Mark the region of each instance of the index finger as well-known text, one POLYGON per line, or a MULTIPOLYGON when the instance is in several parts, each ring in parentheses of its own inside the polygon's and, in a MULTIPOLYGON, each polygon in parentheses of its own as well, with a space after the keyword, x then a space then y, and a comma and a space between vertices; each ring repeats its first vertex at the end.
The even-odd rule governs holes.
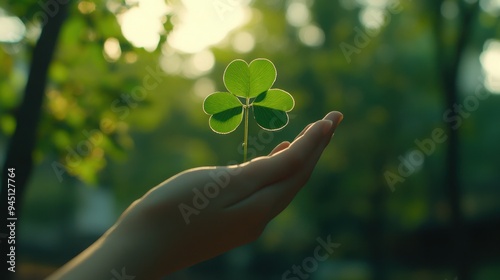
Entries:
MULTIPOLYGON (((253 171, 259 174, 259 180, 261 185, 270 184, 292 173, 298 168, 304 165, 306 160, 312 155, 319 158, 324 147, 317 147, 321 145, 324 138, 330 139, 337 126, 343 118, 342 113, 334 111, 329 113, 321 120, 308 126, 301 132, 290 146, 269 158, 257 159, 250 162, 248 168, 253 171), (269 172, 270 169, 274 172, 269 172)), ((322 144, 326 147, 328 142, 322 144)))
POLYGON ((327 115, 324 120, 321 120, 313 124, 287 148, 277 153, 270 157, 262 157, 251 161, 245 166, 242 173, 247 175, 254 180, 257 189, 277 181, 292 174, 305 163, 309 156, 313 153, 318 156, 315 152, 323 139, 330 138, 336 125, 342 119, 342 114, 335 112, 327 115))

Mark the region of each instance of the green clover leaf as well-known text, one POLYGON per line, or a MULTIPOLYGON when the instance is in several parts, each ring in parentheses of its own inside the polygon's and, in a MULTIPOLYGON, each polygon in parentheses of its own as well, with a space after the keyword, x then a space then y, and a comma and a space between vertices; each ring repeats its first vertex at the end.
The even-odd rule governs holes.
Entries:
POLYGON ((225 86, 229 92, 216 92, 210 95, 204 100, 203 107, 206 114, 210 115, 209 124, 212 130, 217 133, 226 134, 235 130, 241 123, 244 118, 245 120, 244 157, 246 162, 246 157, 248 134, 248 120, 249 108, 252 107, 254 117, 260 127, 266 130, 280 130, 288 124, 289 118, 287 113, 293 109, 295 102, 292 96, 286 91, 279 89, 271 89, 277 77, 277 72, 273 63, 267 59, 260 58, 254 60, 249 64, 240 59, 235 60, 230 63, 225 70, 223 78, 225 86))
POLYGON ((270 89, 276 80, 277 74, 274 64, 270 61, 266 59, 257 59, 248 64, 245 61, 237 59, 230 63, 227 67, 224 73, 224 83, 229 92, 239 97, 246 98, 255 98, 260 94, 270 89))
POLYGON ((279 130, 288 124, 289 118, 287 113, 293 109, 294 105, 294 98, 287 92, 280 89, 269 89, 269 90, 258 95, 252 104, 254 117, 260 127, 266 130, 279 130))
POLYGON ((239 99, 235 96, 230 93, 224 92, 217 92, 210 95, 205 99, 204 104, 204 111, 208 114, 212 115, 209 120, 209 125, 214 131, 222 134, 226 134, 231 132, 235 130, 240 124, 243 118, 243 106, 239 99))

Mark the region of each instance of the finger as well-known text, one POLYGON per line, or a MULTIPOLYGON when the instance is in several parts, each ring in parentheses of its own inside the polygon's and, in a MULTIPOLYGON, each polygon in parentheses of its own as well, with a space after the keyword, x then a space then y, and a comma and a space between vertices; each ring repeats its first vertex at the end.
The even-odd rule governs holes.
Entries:
MULTIPOLYGON (((262 214, 266 213, 268 219, 272 219, 284 209, 288 206, 295 196, 305 184, 308 180, 322 152, 329 142, 329 139, 323 139, 310 154, 301 161, 301 166, 293 170, 290 174, 275 182, 261 187, 246 198, 228 208, 229 209, 235 210, 249 208, 255 210, 255 205, 259 205, 260 210, 257 210, 262 214)), ((288 153, 286 151, 282 153, 288 153)))
POLYGON ((238 175, 233 178, 232 183, 235 187, 231 189, 233 193, 228 195, 228 203, 226 207, 233 205, 248 197, 264 186, 283 179, 283 177, 287 176, 296 171, 294 165, 298 166, 301 161, 301 155, 296 153, 301 149, 304 154, 314 150, 316 145, 320 142, 320 137, 326 137, 323 132, 325 125, 331 125, 330 121, 319 121, 313 125, 297 140, 284 150, 269 157, 260 157, 238 166, 238 175), (294 152, 292 154, 296 163, 291 164, 290 159, 290 151, 292 148, 294 152))
MULTIPOLYGON (((329 113, 322 119, 324 120, 331 119, 329 120, 335 121, 336 117, 337 119, 338 114, 340 114, 340 119, 339 123, 343 118, 343 116, 340 112, 336 111, 333 111, 329 113)), ((296 136, 294 140, 295 140, 304 134, 304 133, 312 124, 313 123, 309 124, 296 136)), ((334 123, 335 125, 335 122, 334 123)))
POLYGON ((329 113, 322 119, 325 120, 331 120, 333 123, 332 129, 331 133, 333 134, 334 131, 341 122, 342 122, 343 118, 343 114, 341 112, 335 111, 333 111, 329 113))
POLYGON ((261 161, 258 159, 249 163, 248 169, 253 172, 260 175, 256 179, 263 185, 277 181, 291 173, 294 173, 298 167, 302 167, 307 157, 313 154, 312 161, 317 160, 328 143, 336 127, 344 116, 338 112, 332 112, 326 115, 324 119, 313 124, 285 150, 272 156, 269 160, 261 161))
POLYGON ((285 177, 281 180, 262 187, 258 189, 247 197, 235 203, 225 207, 227 211, 234 211, 242 213, 242 216, 248 216, 255 215, 260 217, 264 216, 267 221, 271 220, 285 209, 291 202, 296 195, 302 188, 308 180, 319 158, 318 152, 320 153, 328 143, 330 139, 324 139, 315 151, 310 154, 308 158, 305 158, 301 167, 292 172, 290 176, 285 177))
MULTIPOLYGON (((300 171, 303 173, 312 172, 316 164, 324 150, 329 143, 332 137, 322 140, 321 144, 317 145, 315 150, 310 154, 310 156, 303 166, 303 167, 300 171)), ((333 122, 332 129, 327 133, 333 136, 333 135, 337 127, 343 119, 343 115, 339 112, 331 112, 325 116, 322 120, 329 120, 333 122)), ((300 176, 301 172, 293 174, 295 177, 300 176)), ((309 178, 307 177, 306 181, 309 178)))
MULTIPOLYGON (((267 211, 270 219, 274 217, 287 207, 298 192, 305 184, 307 182, 323 151, 330 141, 328 136, 320 141, 313 151, 310 152, 302 161, 302 165, 281 181, 277 181, 270 185, 263 187, 238 203, 234 204, 230 209, 239 209, 252 208, 251 205, 260 205, 262 211, 267 211)), ((340 122, 342 118, 341 114, 335 114, 324 117, 337 122, 340 122)), ((288 150, 282 153, 288 153, 288 150)))
MULTIPOLYGON (((334 111, 329 113, 322 119, 325 120, 329 120, 333 121, 335 126, 339 124, 342 120, 343 116, 340 112, 334 111)), ((270 156, 271 156, 287 148, 287 147, 291 144, 287 141, 281 143, 276 147, 273 150, 269 155, 270 156)), ((296 137, 294 141, 303 135, 312 124, 312 123, 306 126, 296 137)))
MULTIPOLYGON (((267 191, 267 195, 273 196, 279 198, 276 202, 273 209, 271 211, 271 219, 283 211, 291 202, 296 195, 308 181, 322 153, 330 141, 330 139, 323 140, 323 141, 311 155, 300 170, 284 180, 277 183, 275 187, 271 187, 272 190, 267 191)), ((328 119, 334 122, 332 129, 332 134, 343 119, 343 115, 338 112, 331 112, 323 119, 328 119)))
POLYGON ((290 143, 291 142, 285 141, 281 143, 274 148, 269 155, 270 156, 271 156, 287 148, 288 146, 289 148, 290 143))
POLYGON ((232 183, 237 187, 231 189, 232 194, 228 194, 228 206, 233 205, 246 198, 265 186, 275 182, 281 181, 284 177, 291 176, 301 165, 309 161, 305 160, 308 154, 317 155, 314 157, 319 158, 318 151, 322 151, 330 139, 334 129, 330 129, 332 125, 332 118, 334 123, 338 123, 341 113, 334 115, 327 115, 330 120, 321 120, 311 125, 304 133, 287 148, 274 154, 270 157, 260 157, 237 167, 238 175, 233 177, 232 183), (324 144, 320 145, 323 138, 324 144))
POLYGON ((338 121, 337 126, 343 119, 343 114, 341 112, 335 111, 331 111, 333 112, 329 112, 323 119, 324 120, 328 119, 334 121, 338 121))
POLYGON ((295 137, 294 141, 296 140, 306 132, 312 124, 311 122, 310 124, 309 124, 295 137))
POLYGON ((265 186, 281 180, 287 176, 291 176, 305 159, 308 153, 314 151, 322 138, 330 138, 323 132, 328 130, 332 123, 324 120, 316 123, 310 127, 306 133, 284 150, 275 154, 270 157, 261 157, 253 160, 240 166, 240 172, 233 182, 237 187, 233 188, 233 193, 230 200, 231 202, 226 205, 232 205, 246 198, 265 186))

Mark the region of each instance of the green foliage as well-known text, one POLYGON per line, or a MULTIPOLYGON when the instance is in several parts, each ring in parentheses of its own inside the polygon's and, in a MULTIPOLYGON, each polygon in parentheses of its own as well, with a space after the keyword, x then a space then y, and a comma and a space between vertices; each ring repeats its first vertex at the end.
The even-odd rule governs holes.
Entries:
MULTIPOLYGON (((310 254, 315 245, 313 237, 332 234, 332 240, 343 244, 330 258, 342 259, 346 256, 356 256, 356 263, 369 264, 372 248, 381 242, 371 239, 374 226, 388 233, 414 232, 423 226, 448 222, 449 211, 445 193, 445 153, 448 142, 436 146, 436 150, 413 175, 397 186, 393 194, 382 176, 386 170, 397 171, 400 157, 416 149, 415 140, 428 138, 435 127, 443 127, 444 97, 434 33, 436 26, 427 12, 440 1, 399 1, 405 10, 398 14, 386 13, 388 22, 376 32, 369 33, 360 21, 369 1, 251 1, 250 20, 229 35, 223 43, 209 49, 215 57, 214 67, 202 76, 183 75, 191 68, 192 54, 179 53, 166 44, 152 53, 136 48, 123 36, 116 16, 131 7, 128 1, 99 1, 95 2, 95 11, 86 15, 78 11, 78 2, 74 2, 52 63, 37 142, 37 167, 26 197, 24 222, 36 220, 64 224, 55 212, 73 213, 67 205, 80 205, 78 193, 67 194, 79 184, 93 185, 111 190, 117 201, 117 213, 164 179, 181 171, 198 166, 223 165, 232 160, 242 138, 236 133, 220 136, 206 128, 207 116, 200 108, 207 93, 227 87, 226 93, 213 93, 214 103, 222 102, 223 106, 209 106, 212 116, 221 113, 220 108, 235 109, 221 116, 226 133, 237 128, 244 118, 243 108, 249 96, 255 121, 248 127, 252 130, 279 113, 270 109, 281 105, 294 106, 279 98, 280 90, 269 89, 266 95, 259 95, 258 88, 241 91, 242 85, 252 84, 251 76, 266 76, 257 80, 262 87, 292 90, 296 105, 286 130, 271 134, 265 128, 249 136, 248 155, 268 152, 282 139, 290 140, 309 123, 331 110, 341 110, 346 117, 320 161, 311 180, 289 208, 272 222, 256 246, 247 246, 250 259, 272 256, 274 270, 248 277, 255 279, 276 279, 294 262, 310 254), (225 67, 235 56, 248 61, 256 57, 268 57, 280 70, 280 79, 270 75, 275 68, 266 67, 268 74, 256 73, 243 60, 232 66, 242 81, 222 82, 225 67), (149 69, 155 70, 158 65, 179 71, 169 72, 139 101, 130 95, 143 81, 149 69), (309 15, 303 27, 287 24, 287 6, 305 2, 309 15), (312 48, 302 43, 311 25, 319 28, 325 36, 323 44, 312 48), (109 60, 103 55, 108 38, 118 39, 122 54, 118 60, 109 60), (242 35, 254 38, 254 48, 246 53, 233 48, 242 35), (51 165, 55 161, 66 167, 62 183, 58 181, 51 165), (343 42, 355 48, 348 61, 340 46, 343 42)), ((464 214, 471 222, 499 215, 498 196, 500 177, 497 166, 499 130, 492 118, 500 105, 500 95, 491 95, 461 126, 461 169, 468 171, 462 175, 464 214)), ((32 35, 18 48, 3 43, 0 48, 0 158, 15 126, 16 108, 22 98, 32 47, 36 40, 32 35)), ((482 10, 477 16, 464 58, 460 105, 474 91, 467 86, 481 86, 479 57, 487 40, 500 37, 499 17, 482 10)), ((42 8, 37 0, 6 0, 0 7, 28 23, 41 19, 42 8)), ((454 279, 451 275, 425 268, 424 272, 403 266, 399 257, 391 261, 390 272, 399 271, 399 275, 380 279, 416 279, 424 273, 434 279, 454 279)), ((344 271, 344 276, 330 274, 326 279, 352 279, 353 268, 333 260, 320 264, 327 269, 335 263, 335 271, 344 271)), ((223 279, 229 265, 222 260, 209 277, 223 279)), ((454 54, 454 32, 443 33, 443 39, 450 42, 442 53, 454 54)), ((451 31, 461 22, 459 17, 442 22, 451 31)), ((392 256, 396 238, 389 238, 384 249, 392 256)), ((26 224, 24 232, 33 232, 34 240, 40 240, 41 233, 26 224)), ((357 279, 374 279, 371 271, 361 267, 368 275, 357 279)), ((500 272, 493 274, 476 279, 496 279, 500 272)), ((165 26, 181 21, 174 16, 173 20, 166 19, 165 26)), ((288 112, 280 110, 284 120, 288 122, 288 112)), ((233 12, 226 11, 226 22, 233 12)), ((169 29, 160 41, 164 43, 169 29)), ((251 272, 237 270, 242 275, 251 272)))
POLYGON ((246 161, 246 154, 248 130, 248 110, 252 107, 254 117, 258 125, 265 130, 277 130, 281 129, 288 124, 289 118, 287 113, 293 109, 295 102, 292 96, 286 91, 279 89, 270 89, 276 80, 277 72, 273 63, 266 59, 260 58, 254 60, 249 64, 242 60, 238 59, 231 62, 225 70, 223 79, 226 87, 229 92, 217 92, 210 95, 204 101, 203 108, 206 114, 210 115, 209 124, 213 131, 218 133, 225 134, 232 132, 240 125, 245 115, 245 133, 244 146, 245 148, 244 157, 246 161), (238 98, 244 98, 243 102, 238 98))

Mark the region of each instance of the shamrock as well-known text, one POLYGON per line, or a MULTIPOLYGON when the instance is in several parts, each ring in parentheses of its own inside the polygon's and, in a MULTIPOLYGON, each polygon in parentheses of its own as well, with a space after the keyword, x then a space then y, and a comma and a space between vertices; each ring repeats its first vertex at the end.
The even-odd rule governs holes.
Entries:
POLYGON ((281 129, 288 124, 289 118, 287 113, 293 109, 295 103, 293 97, 286 91, 279 89, 271 89, 277 77, 277 72, 273 63, 266 59, 261 58, 253 60, 250 64, 240 59, 235 60, 230 63, 225 70, 223 79, 228 92, 215 92, 208 96, 204 101, 203 108, 206 114, 210 115, 209 124, 213 131, 222 134, 226 134, 235 130, 245 118, 244 155, 244 160, 246 161, 248 134, 248 121, 249 109, 252 108, 254 117, 258 125, 263 129, 272 131, 281 129))

